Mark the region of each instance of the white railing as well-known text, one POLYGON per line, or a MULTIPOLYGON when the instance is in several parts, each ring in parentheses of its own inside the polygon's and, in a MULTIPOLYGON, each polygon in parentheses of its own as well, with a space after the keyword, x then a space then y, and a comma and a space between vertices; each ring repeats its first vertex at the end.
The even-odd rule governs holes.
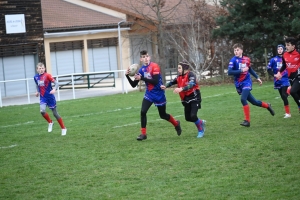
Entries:
MULTIPOLYGON (((112 71, 101 71, 95 72, 77 73, 67 74, 54 76, 58 82, 59 84, 59 77, 63 77, 70 76, 72 80, 72 87, 73 99, 76 99, 75 88, 74 80, 74 76, 79 75, 89 75, 106 73, 110 73, 112 72, 117 73, 121 72, 122 82, 122 91, 123 95, 124 93, 128 94, 127 85, 125 82, 125 71, 127 70, 114 70, 112 71)), ((12 80, 0 81, 0 83, 16 82, 21 81, 26 81, 27 95, 28 102, 30 105, 30 94, 29 85, 29 81, 34 81, 33 78, 28 78, 24 79, 20 79, 12 80)), ((58 86, 57 93, 57 100, 60 101, 60 90, 58 86)), ((3 107, 2 100, 1 88, 0 89, 0 107, 3 107)), ((1 87, 1 83, 0 85, 1 87)))

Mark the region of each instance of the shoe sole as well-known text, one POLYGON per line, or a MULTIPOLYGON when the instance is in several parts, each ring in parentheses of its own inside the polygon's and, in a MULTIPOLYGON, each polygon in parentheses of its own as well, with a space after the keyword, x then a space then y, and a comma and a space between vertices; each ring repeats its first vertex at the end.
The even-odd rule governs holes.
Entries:
POLYGON ((242 126, 246 127, 250 127, 250 125, 246 125, 240 124, 242 126))

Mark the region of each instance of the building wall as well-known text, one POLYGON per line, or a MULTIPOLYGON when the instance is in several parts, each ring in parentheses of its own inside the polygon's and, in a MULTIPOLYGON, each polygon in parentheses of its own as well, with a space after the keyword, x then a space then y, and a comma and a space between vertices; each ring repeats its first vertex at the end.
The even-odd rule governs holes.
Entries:
POLYGON ((22 1, 10 0, 5 0, 7 1, 2 1, 0 6, 1 10, 0 17, 1 15, 0 26, 0 57, 15 56, 25 55, 36 54, 36 62, 44 62, 44 52, 43 41, 44 43, 43 34, 43 27, 41 5, 41 1, 39 0, 22 1), (26 33, 19 33, 7 34, 6 31, 5 15, 12 15, 15 14, 25 14, 25 19, 26 33))
MULTIPOLYGON (((107 32, 94 34, 90 34, 75 36, 59 37, 47 38, 46 37, 44 42, 45 44, 45 56, 46 60, 45 62, 47 67, 47 71, 50 73, 52 72, 52 68, 50 52, 50 44, 53 43, 63 42, 78 41, 82 41, 83 43, 82 55, 83 65, 83 72, 89 72, 91 71, 89 65, 87 41, 90 40, 100 39, 113 38, 117 38, 118 36, 118 32, 114 31, 116 32, 107 32)), ((126 40, 127 31, 122 31, 121 35, 122 51, 122 55, 123 69, 127 69, 127 68, 131 63, 130 64, 129 47, 129 40, 126 40)), ((120 66, 119 45, 117 51, 118 57, 118 66, 120 66)), ((123 70, 120 68, 118 68, 118 70, 123 70)))

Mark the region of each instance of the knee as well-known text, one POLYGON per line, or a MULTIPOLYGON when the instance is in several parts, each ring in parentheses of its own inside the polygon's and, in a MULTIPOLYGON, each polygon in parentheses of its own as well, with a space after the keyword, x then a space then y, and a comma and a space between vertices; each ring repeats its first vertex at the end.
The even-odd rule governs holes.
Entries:
POLYGON ((140 114, 142 115, 140 116, 146 116, 146 112, 147 113, 145 110, 141 110, 140 114))
POLYGON ((46 113, 46 111, 44 110, 40 110, 40 113, 43 115, 47 114, 46 113))
POLYGON ((165 120, 169 120, 170 116, 167 114, 165 113, 161 114, 160 112, 160 118, 165 120))
POLYGON ((185 116, 185 120, 187 121, 191 121, 191 117, 189 116, 185 116))
POLYGON ((191 114, 190 121, 194 122, 197 121, 198 118, 197 115, 193 114, 191 114))

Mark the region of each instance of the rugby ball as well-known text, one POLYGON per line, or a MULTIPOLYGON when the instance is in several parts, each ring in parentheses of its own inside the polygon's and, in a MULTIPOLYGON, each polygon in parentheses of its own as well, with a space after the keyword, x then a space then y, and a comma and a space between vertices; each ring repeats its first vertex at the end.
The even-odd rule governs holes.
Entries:
POLYGON ((137 73, 139 68, 139 64, 132 64, 129 68, 129 74, 127 75, 132 76, 133 76, 137 73))

